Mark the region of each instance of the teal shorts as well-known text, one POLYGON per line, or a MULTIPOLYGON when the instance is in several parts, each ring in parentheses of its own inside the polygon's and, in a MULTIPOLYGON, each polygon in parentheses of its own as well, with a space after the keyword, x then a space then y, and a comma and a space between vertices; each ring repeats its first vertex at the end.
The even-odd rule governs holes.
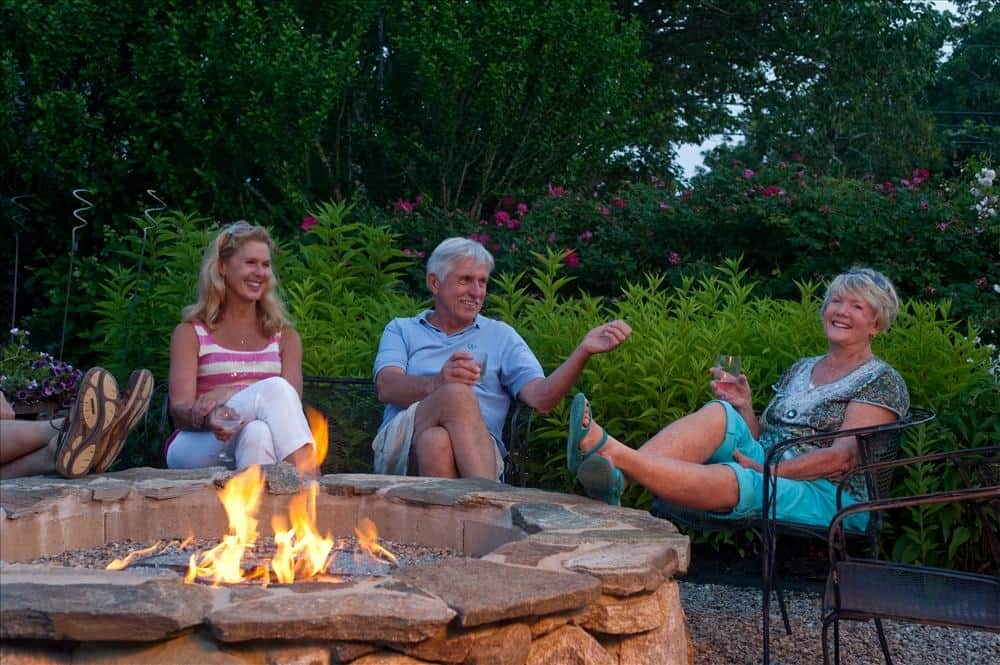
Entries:
MULTIPOLYGON (((713 517, 728 519, 758 518, 762 515, 763 473, 742 466, 734 460, 733 454, 736 450, 763 466, 765 450, 753 436, 743 417, 728 402, 718 401, 725 409, 727 422, 725 436, 719 447, 706 462, 725 465, 733 470, 739 486, 739 498, 736 505, 727 513, 712 513, 713 517)), ((776 520, 827 526, 837 511, 836 498, 837 485, 825 479, 807 481, 777 478, 776 520)), ((861 513, 849 517, 845 522, 845 527, 851 530, 865 530, 869 515, 861 513)), ((842 502, 845 507, 856 501, 846 493, 842 493, 842 502)))

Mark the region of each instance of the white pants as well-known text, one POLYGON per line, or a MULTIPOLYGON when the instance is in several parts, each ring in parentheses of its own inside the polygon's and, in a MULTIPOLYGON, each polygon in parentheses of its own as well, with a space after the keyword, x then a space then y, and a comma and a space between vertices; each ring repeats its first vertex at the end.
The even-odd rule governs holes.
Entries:
POLYGON ((304 445, 315 445, 297 391, 282 377, 272 377, 253 384, 235 394, 227 401, 227 405, 237 410, 246 424, 229 442, 219 441, 211 431, 177 431, 169 445, 166 458, 168 468, 188 469, 233 464, 220 457, 227 454, 235 459, 235 468, 241 469, 257 464, 273 464, 281 461, 304 445))

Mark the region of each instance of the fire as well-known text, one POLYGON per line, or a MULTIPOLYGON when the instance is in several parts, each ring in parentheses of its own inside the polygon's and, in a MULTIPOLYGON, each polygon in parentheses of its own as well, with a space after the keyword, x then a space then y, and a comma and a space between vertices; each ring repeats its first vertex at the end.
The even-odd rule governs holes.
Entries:
POLYGON ((132 563, 137 558, 154 553, 159 549, 162 541, 157 541, 155 544, 147 548, 141 549, 130 553, 123 559, 116 559, 107 565, 106 570, 122 570, 132 563))
POLYGON ((378 538, 377 529, 374 523, 368 518, 362 518, 355 530, 359 545, 363 550, 376 559, 383 558, 394 564, 398 563, 397 559, 393 554, 378 543, 378 538))
MULTIPOLYGON (((258 514, 265 486, 265 479, 259 466, 255 465, 233 476, 218 493, 228 518, 228 532, 219 544, 199 555, 190 555, 185 583, 193 583, 199 579, 211 580, 214 586, 259 579, 268 585, 272 574, 280 583, 292 583, 296 578, 317 577, 327 572, 335 542, 329 535, 320 536, 316 526, 318 483, 313 481, 289 502, 288 519, 276 514, 271 521, 277 551, 271 560, 266 560, 247 573, 243 567, 245 555, 254 549, 258 535, 258 514)), ((316 446, 306 468, 297 467, 301 474, 311 474, 317 472, 329 446, 327 420, 315 409, 305 407, 316 446)), ((398 559, 378 542, 377 530, 371 519, 363 518, 355 530, 361 548, 371 556, 396 564, 398 559)), ((107 568, 117 570, 127 567, 135 558, 155 552, 161 545, 157 543, 150 547, 130 554, 126 559, 113 561, 107 568)), ((183 551, 194 538, 190 537, 177 548, 183 551)))
POLYGON ((321 537, 316 530, 316 510, 315 506, 318 484, 312 481, 306 491, 295 496, 289 504, 289 513, 292 523, 291 529, 286 529, 285 522, 281 516, 275 516, 272 523, 277 551, 271 566, 279 582, 292 583, 297 575, 311 577, 324 572, 327 568, 329 555, 335 543, 329 536, 321 537))
POLYGON ((307 468, 301 468, 303 464, 296 464, 299 473, 310 474, 318 473, 321 465, 325 460, 328 449, 328 422, 321 412, 311 406, 305 405, 305 411, 314 442, 311 459, 306 462, 307 468))
POLYGON ((264 479, 259 465, 254 465, 231 478, 218 494, 227 514, 229 531, 217 546, 203 553, 199 563, 193 553, 190 558, 185 582, 191 583, 198 577, 211 577, 214 586, 224 583, 235 583, 244 579, 241 564, 245 550, 253 547, 257 537, 257 521, 255 516, 259 508, 264 487, 264 479))

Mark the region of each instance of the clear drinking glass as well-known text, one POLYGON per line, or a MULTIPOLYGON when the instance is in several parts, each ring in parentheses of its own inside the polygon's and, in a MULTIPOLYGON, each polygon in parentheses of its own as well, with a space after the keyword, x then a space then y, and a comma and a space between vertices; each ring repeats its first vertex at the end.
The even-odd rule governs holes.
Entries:
MULTIPOLYGON (((212 414, 212 421, 227 431, 231 432, 235 435, 237 429, 242 424, 242 416, 237 410, 228 405, 221 405, 214 410, 212 414)), ((224 448, 223 446, 218 455, 219 460, 222 465, 232 468, 235 463, 235 436, 226 441, 224 448)))
POLYGON ((477 383, 481 385, 485 383, 488 370, 488 353, 479 353, 475 355, 475 361, 479 364, 480 370, 479 378, 477 383))
POLYGON ((724 374, 718 379, 722 381, 736 382, 742 371, 742 364, 740 356, 727 354, 719 354, 713 367, 721 370, 724 374))

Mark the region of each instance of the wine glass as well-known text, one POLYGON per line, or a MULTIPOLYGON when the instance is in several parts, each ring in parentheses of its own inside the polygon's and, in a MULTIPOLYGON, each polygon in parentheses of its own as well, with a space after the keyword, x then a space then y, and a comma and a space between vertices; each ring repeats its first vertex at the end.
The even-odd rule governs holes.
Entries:
POLYGON ((722 371, 723 375, 717 380, 731 382, 737 382, 742 370, 741 356, 726 354, 720 354, 717 358, 713 367, 722 371))
POLYGON ((212 421, 228 432, 232 432, 234 436, 228 440, 218 454, 219 461, 223 465, 231 468, 235 463, 234 449, 235 447, 235 435, 237 428, 242 424, 242 416, 236 409, 228 405, 223 404, 214 409, 212 415, 212 421))

